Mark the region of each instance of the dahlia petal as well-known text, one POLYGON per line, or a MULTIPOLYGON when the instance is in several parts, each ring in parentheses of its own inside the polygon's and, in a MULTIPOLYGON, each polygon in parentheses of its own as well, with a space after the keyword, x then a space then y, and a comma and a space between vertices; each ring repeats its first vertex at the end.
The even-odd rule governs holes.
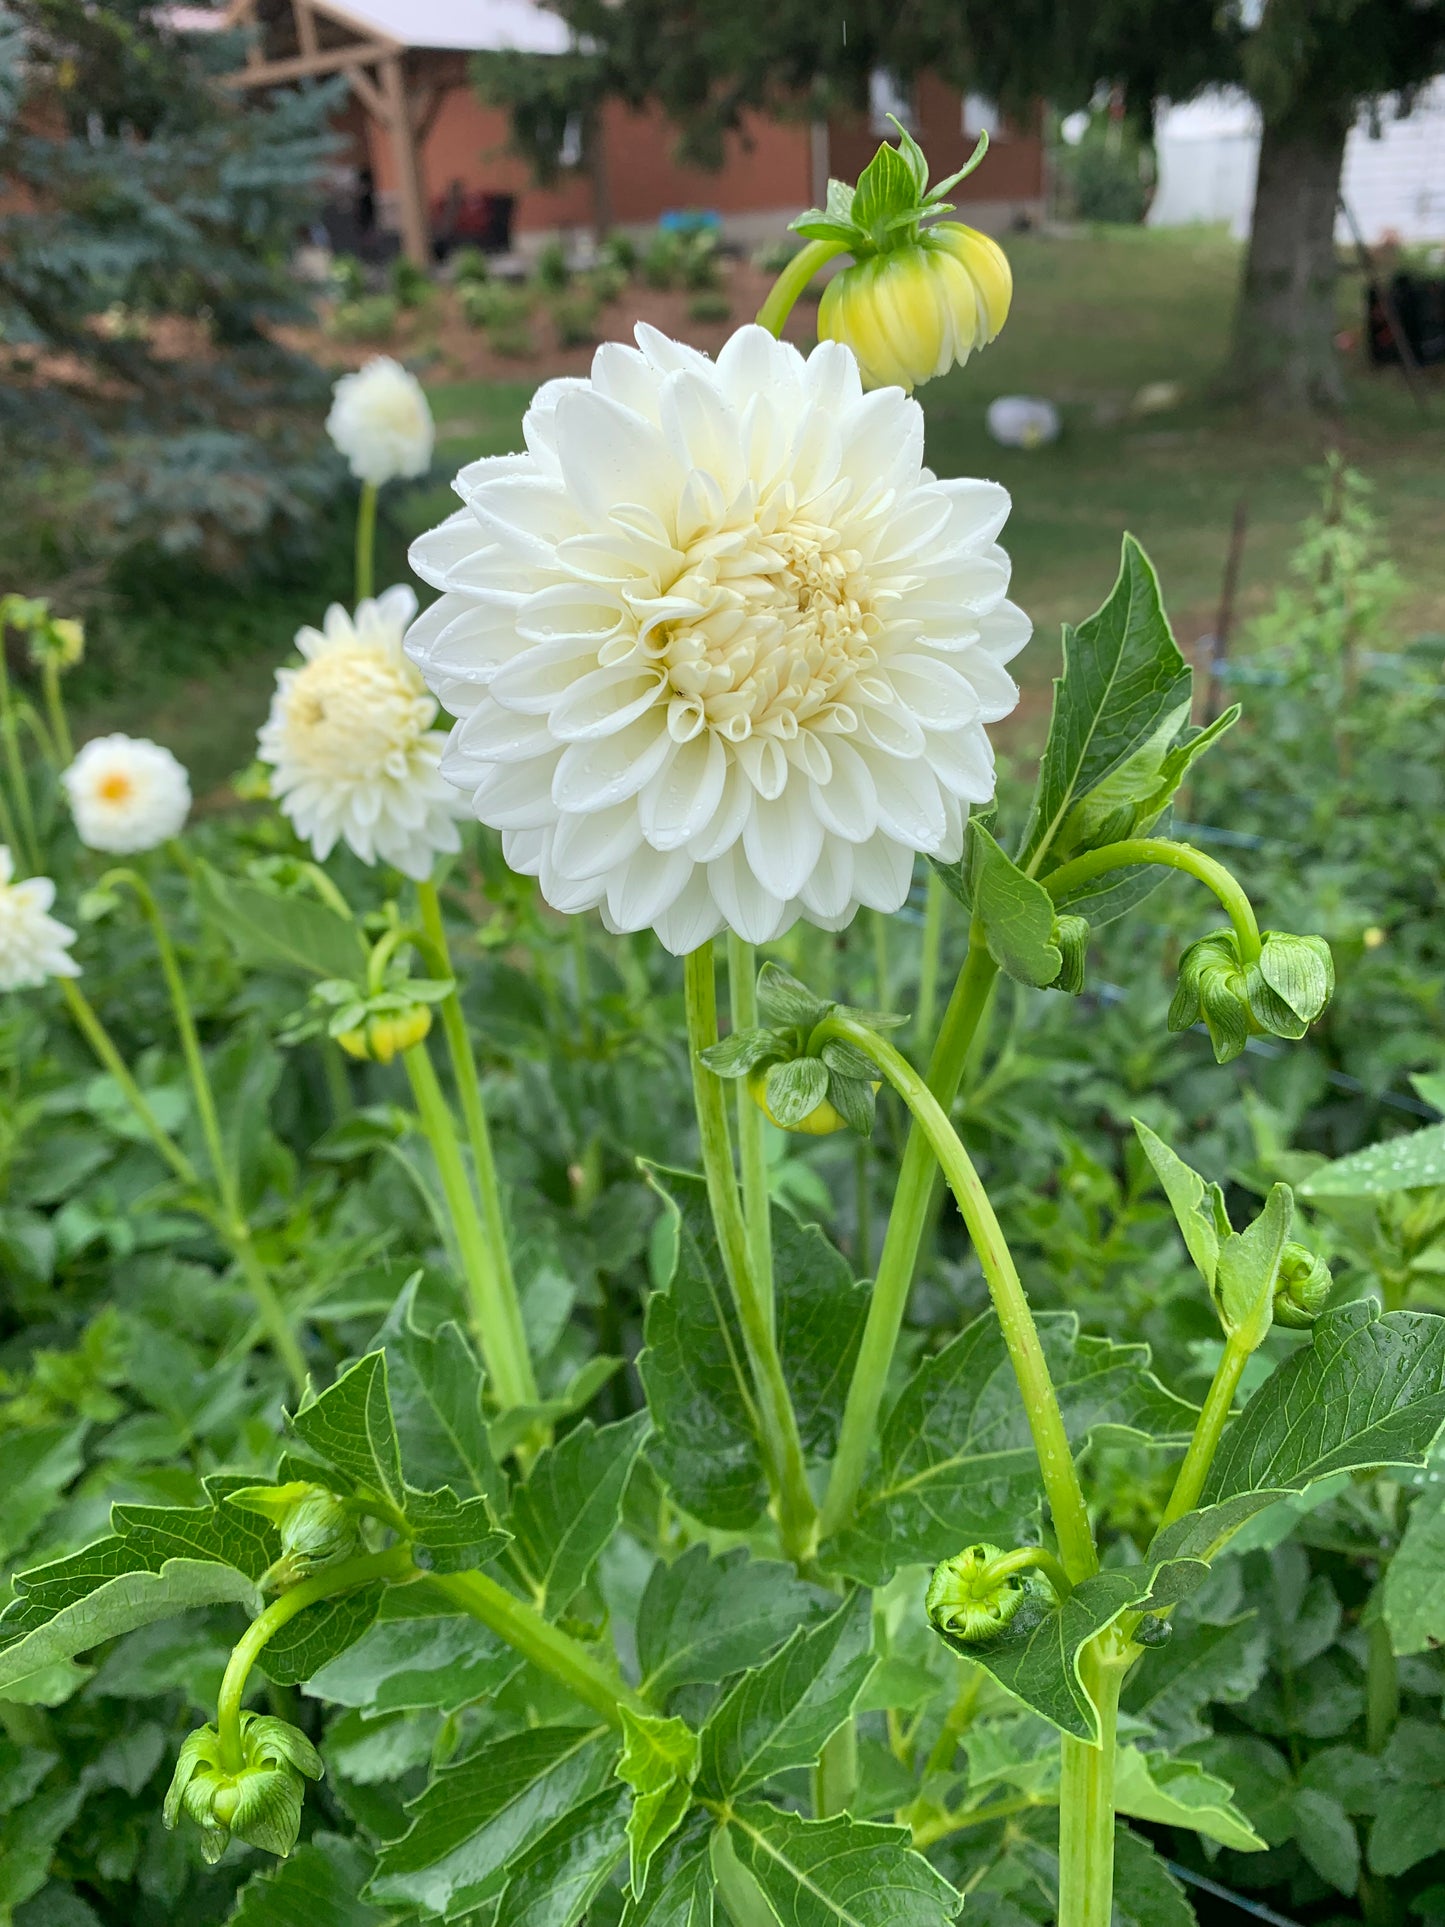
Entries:
POLYGON ((979 718, 986 723, 997 722, 1012 713, 1017 706, 1019 698, 1018 686, 1005 669, 996 661, 976 648, 963 657, 963 667, 979 698, 979 718))
POLYGON ((576 678, 551 707, 549 721, 553 734, 564 742, 615 733, 665 699, 666 681, 664 673, 653 665, 623 665, 593 670, 576 678))
POLYGON ((687 847, 694 861, 703 864, 709 863, 733 847, 739 839, 755 801, 755 791, 736 763, 728 762, 722 795, 710 822, 691 839, 687 847))
POLYGON ((920 654, 907 654, 896 657, 889 665, 890 680, 899 699, 924 728, 946 729, 963 727, 977 719, 981 706, 977 691, 966 677, 948 664, 920 654))
POLYGON ((807 784, 794 780, 774 801, 758 800, 744 828, 742 844, 745 857, 767 892, 786 901, 798 895, 817 861, 824 842, 824 827, 812 809, 807 784))
POLYGON ((850 844, 862 843, 874 834, 879 818, 876 786, 868 762, 852 744, 833 738, 829 746, 833 772, 826 785, 814 783, 810 792, 814 808, 825 829, 850 844))
POLYGON ((453 566, 471 556, 479 545, 476 522, 466 507, 453 512, 440 524, 414 539, 408 550, 408 562, 413 571, 432 587, 443 589, 448 586, 448 577, 453 566))
POLYGON ((679 896, 694 871, 691 859, 682 851, 658 852, 644 842, 624 865, 613 871, 608 881, 606 899, 609 912, 620 932, 648 928, 679 896))
POLYGON ((571 811, 603 808, 636 795, 661 765, 672 743, 665 726, 651 711, 614 735, 575 742, 566 747, 552 779, 551 792, 558 808, 571 811))
POLYGON ((682 892, 656 919, 654 929, 664 947, 675 956, 682 956, 714 937, 724 926, 724 918, 712 895, 706 870, 700 866, 694 869, 682 892))
POLYGON ((979 622, 979 644, 997 663, 1009 662, 1029 641, 1033 628, 1032 622, 1025 612, 1010 601, 1003 601, 979 622))
POLYGON ((727 758, 718 737, 706 729, 685 744, 676 745, 671 755, 639 794, 640 829, 654 849, 668 851, 685 846, 712 820, 722 799, 727 772, 727 758))
POLYGON ((710 890, 728 926, 747 942, 758 944, 772 941, 786 924, 786 901, 769 892, 754 874, 739 847, 735 846, 706 866, 710 890))
POLYGON ((838 837, 826 836, 818 859, 799 889, 799 900, 806 911, 819 918, 840 918, 847 912, 852 900, 854 865, 852 844, 838 837))
POLYGON ((877 788, 879 828, 882 833, 913 850, 928 853, 937 852, 947 832, 947 819, 937 777, 926 763, 878 755, 872 763, 877 788))
POLYGON ((996 784, 993 750, 981 724, 976 723, 963 730, 929 734, 927 741, 928 761, 935 774, 948 791, 965 803, 982 804, 992 800, 996 784))
POLYGON ((631 857, 642 840, 643 830, 636 808, 628 801, 603 810, 586 813, 563 813, 558 820, 550 848, 550 861, 559 875, 576 880, 601 876, 631 857))
POLYGON ((666 525, 683 478, 661 432, 633 411, 589 390, 564 397, 558 408, 558 453, 569 490, 582 513, 593 523, 604 523, 619 505, 636 504, 652 510, 666 525))
POLYGON ((952 500, 953 514, 948 530, 948 545, 960 544, 977 545, 994 542, 1002 529, 1011 510, 1011 497, 1003 486, 993 481, 973 478, 949 478, 937 482, 936 486, 952 500))
POLYGON ((545 782, 539 780, 536 763, 492 765, 484 774, 472 793, 472 806, 479 820, 497 830, 543 828, 556 822, 557 810, 545 782))
MULTIPOLYGON (((661 429, 682 472, 700 471, 726 501, 734 498, 745 479, 737 415, 719 392, 715 381, 688 370, 667 377, 661 392, 661 429)), ((693 539, 679 531, 682 540, 693 539)))
POLYGON ((645 355, 638 349, 619 342, 605 342, 595 350, 589 378, 596 391, 625 406, 656 425, 660 419, 656 376, 645 355))
POLYGON ((853 846, 854 872, 853 891, 860 904, 887 914, 895 913, 906 900, 911 884, 914 866, 914 851, 896 842, 881 831, 864 844, 853 846))
POLYGON ((923 460, 924 424, 921 407, 892 388, 877 388, 865 394, 843 412, 838 421, 842 471, 861 490, 895 489, 918 475, 923 460))
POLYGON ((909 713, 897 702, 885 705, 869 701, 858 708, 861 738, 889 755, 904 759, 913 759, 923 754, 924 742, 922 731, 909 713))

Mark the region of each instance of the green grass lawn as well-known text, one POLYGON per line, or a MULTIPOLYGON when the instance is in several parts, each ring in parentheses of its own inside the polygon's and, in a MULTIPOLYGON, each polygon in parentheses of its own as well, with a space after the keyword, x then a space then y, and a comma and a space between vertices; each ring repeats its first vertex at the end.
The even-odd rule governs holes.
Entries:
MULTIPOLYGON (((1058 622, 1078 619, 1099 603, 1113 578, 1120 532, 1130 528, 1155 557, 1182 642, 1212 626, 1234 504, 1243 496, 1249 516, 1242 585, 1244 613, 1268 599, 1317 491, 1308 471, 1334 446, 1374 481, 1396 559, 1411 586, 1404 621, 1411 630, 1445 630, 1445 384, 1434 371, 1431 417, 1422 420, 1398 370, 1370 371, 1350 355, 1350 407, 1334 422, 1288 424, 1219 400, 1211 391, 1226 352, 1240 251, 1218 230, 1112 230, 1067 237, 1022 236, 1007 243, 1017 282, 1013 310, 1001 338, 962 369, 924 389, 930 460, 940 473, 992 475, 1011 488, 1015 509, 1004 538, 1015 560, 1015 596, 1034 616, 1039 632, 1023 664, 1027 684, 1041 690, 1058 667, 1058 622), (1029 452, 998 449, 983 431, 987 403, 1011 391, 1045 395, 1061 407, 1066 427, 1057 445, 1029 452), (1179 383, 1180 402, 1162 413, 1138 414, 1132 406, 1142 386, 1179 383)), ((156 668, 88 722, 155 733, 189 761, 203 790, 248 760, 276 662, 285 657, 295 628, 349 588, 342 534, 299 578, 246 592, 195 583, 162 601, 132 595, 122 619, 144 631, 143 657, 156 668)), ((481 454, 512 450, 534 378, 511 382, 438 384, 431 391, 439 425, 438 477, 481 454)), ((405 542, 455 505, 445 480, 395 495, 382 521, 378 580, 405 580, 405 542)), ((1360 326, 1361 287, 1352 275, 1341 286, 1341 325, 1360 326)))

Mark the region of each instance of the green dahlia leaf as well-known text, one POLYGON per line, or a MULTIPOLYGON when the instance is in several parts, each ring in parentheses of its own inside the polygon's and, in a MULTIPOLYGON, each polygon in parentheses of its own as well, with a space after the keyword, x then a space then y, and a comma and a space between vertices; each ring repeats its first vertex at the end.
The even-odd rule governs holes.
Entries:
POLYGON ((715 1916, 715 1881, 710 1854, 711 1824, 702 1812, 697 1810, 657 1857, 642 1896, 632 1894, 625 1904, 621 1927, 713 1927, 715 1916))
POLYGON ((515 1541, 514 1554, 535 1590, 542 1610, 553 1615, 563 1610, 585 1582, 597 1558, 616 1528, 626 1486, 651 1425, 647 1414, 641 1413, 599 1430, 587 1419, 537 1457, 525 1482, 514 1489, 507 1527, 515 1541))
POLYGON ((1445 1122, 1429 1125, 1414 1133, 1372 1145, 1314 1171, 1299 1187, 1301 1196, 1312 1198, 1385 1196, 1410 1189, 1445 1186, 1445 1122))
POLYGON ((278 893, 224 875, 202 860, 198 865, 202 911, 225 936, 241 962, 252 967, 326 979, 350 980, 364 974, 366 953, 357 925, 314 897, 278 893))
POLYGON ((714 1864, 730 1913, 739 1875, 761 1903, 761 1910, 741 1915, 745 1920, 776 1921, 784 1927, 941 1927, 957 1915, 963 1898, 910 1845, 906 1829, 857 1822, 846 1815, 823 1821, 809 1820, 759 1803, 730 1809, 725 1826, 714 1836, 714 1864))
POLYGON ((1056 910, 1048 891, 1014 863, 976 818, 968 823, 966 859, 970 872, 970 890, 975 920, 980 924, 990 954, 1007 975, 1024 984, 1043 988, 1053 983, 1061 970, 1062 954, 1052 937, 1056 910))
POLYGON ((648 1581, 637 1612, 636 1637, 643 1693, 660 1705, 676 1688, 690 1684, 711 1684, 759 1663, 799 1626, 818 1617, 819 1593, 796 1579, 791 1566, 752 1558, 740 1547, 714 1560, 702 1544, 695 1544, 670 1565, 659 1560, 648 1581))
POLYGON ((626 1821, 629 1802, 625 1786, 607 1787, 559 1817, 538 1839, 509 1863, 508 1878, 497 1912, 497 1920, 509 1927, 572 1927, 582 1917, 627 1849, 626 1821))
POLYGON ((639 1716, 626 1707, 621 1708, 625 1746, 615 1772, 632 1789, 633 1797, 625 1828, 629 1852, 629 1887, 637 1895, 645 1889, 651 1862, 685 1818, 692 1805, 692 1788, 701 1758, 698 1735, 681 1719, 639 1716))
POLYGON ((417 1321, 417 1281, 414 1277, 402 1293, 376 1340, 386 1350, 390 1398, 404 1469, 410 1483, 425 1491, 448 1485, 461 1495, 485 1494, 500 1514, 506 1509, 506 1481, 492 1454, 482 1408, 484 1374, 468 1335, 450 1319, 428 1334, 417 1321))
POLYGON ((1123 1746, 1117 1755, 1115 1801, 1118 1812, 1150 1822, 1189 1829, 1236 1851, 1266 1851, 1267 1845, 1233 1803, 1233 1788, 1192 1761, 1171 1760, 1166 1754, 1146 1754, 1135 1746, 1123 1746))
POLYGON ((1415 1497, 1399 1547, 1387 1566, 1383 1589, 1382 1607, 1394 1651, 1402 1656, 1445 1645, 1445 1535, 1445 1479, 1438 1464, 1432 1468, 1433 1478, 1415 1497))
POLYGON ((298 1684, 309 1679, 360 1639, 376 1618, 386 1587, 379 1581, 334 1598, 321 1601, 302 1610, 270 1639, 257 1662, 268 1678, 277 1685, 298 1684))
POLYGON ((332 1386, 290 1418, 290 1428, 303 1443, 357 1486, 402 1509, 405 1497, 399 1444, 389 1398, 387 1359, 384 1352, 375 1350, 346 1371, 332 1386))
POLYGON ((414 1536, 417 1565, 443 1574, 474 1570, 497 1556, 508 1542, 507 1534, 495 1526, 488 1498, 480 1494, 462 1500, 447 1486, 425 1494, 408 1489, 406 1496, 407 1524, 414 1536))
POLYGON ((228 1927, 384 1927, 386 1915, 358 1897, 370 1870, 371 1858, 356 1839, 319 1831, 283 1862, 252 1877, 241 1891, 228 1927))
POLYGON ((402 1616, 403 1612, 417 1613, 425 1586, 389 1591, 374 1625, 354 1644, 311 1676, 306 1687, 311 1697, 374 1714, 429 1709, 450 1713, 498 1692, 522 1665, 515 1653, 471 1617, 448 1612, 402 1616))

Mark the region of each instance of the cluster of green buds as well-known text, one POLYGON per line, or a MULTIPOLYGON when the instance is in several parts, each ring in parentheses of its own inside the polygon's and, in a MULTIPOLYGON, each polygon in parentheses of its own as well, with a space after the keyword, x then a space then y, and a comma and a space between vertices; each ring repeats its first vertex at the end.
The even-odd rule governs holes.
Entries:
POLYGON ((953 1648, 962 1652, 1001 1637, 1027 1602, 1052 1603, 1056 1588, 1042 1589, 1039 1570, 1054 1565, 1050 1556, 1039 1548, 1020 1548, 1008 1552, 989 1543, 979 1543, 940 1563, 933 1572, 925 1596, 925 1611, 931 1627, 953 1648))
POLYGON ((1203 1019, 1219 1063, 1228 1062, 1242 1054, 1250 1036, 1265 1034, 1296 1041, 1327 1006, 1334 991, 1334 969, 1329 947, 1322 938, 1266 930, 1258 959, 1245 963, 1234 931, 1220 931, 1197 941, 1185 951, 1180 961, 1178 985, 1168 1013, 1168 1029, 1181 1032, 1203 1019))
POLYGON ((769 962, 758 975, 758 1001, 768 1024, 735 1032, 701 1053, 702 1060, 718 1077, 745 1080, 750 1095, 767 1117, 782 1129, 805 1135, 827 1135, 849 1127, 865 1137, 872 1132, 879 1080, 874 1063, 859 1048, 841 1039, 827 1039, 814 1055, 810 1047, 814 1031, 831 1013, 841 1013, 879 1031, 905 1024, 906 1018, 859 1010, 817 997, 804 985, 769 962))
POLYGON ((183 1813, 201 1828, 202 1853, 209 1865, 218 1862, 232 1837, 282 1857, 290 1854, 298 1838, 306 1779, 319 1780, 325 1769, 311 1742, 297 1728, 276 1717, 244 1712, 239 1715, 239 1741, 236 1758, 231 1761, 218 1731, 207 1724, 191 1733, 182 1745, 163 1809, 164 1826, 174 1828, 183 1813))
POLYGON ((314 986, 310 997, 329 1015, 304 1017, 288 1029, 286 1041, 294 1042, 323 1029, 353 1059, 389 1064, 397 1055, 423 1042, 432 1028, 432 1006, 444 1000, 455 987, 451 979, 414 979, 407 976, 403 965, 392 961, 385 967, 379 988, 345 979, 326 979, 314 986))
POLYGON ((227 1495, 227 1503, 268 1519, 277 1529, 282 1552, 260 1581, 264 1590, 282 1592, 321 1569, 360 1552, 362 1544, 355 1516, 343 1501, 326 1488, 307 1481, 293 1481, 278 1485, 244 1487, 227 1495))
POLYGON ((1288 1240, 1283 1247, 1276 1276, 1273 1298, 1273 1320, 1275 1324, 1292 1329, 1307 1329, 1312 1326, 1328 1301, 1333 1288, 1333 1275, 1323 1259, 1298 1242, 1288 1240))
POLYGON ((996 337, 1007 318, 1012 294, 1011 272, 1003 251, 991 238, 965 225, 939 218, 953 210, 945 195, 980 164, 988 147, 984 136, 965 166, 930 190, 927 160, 918 144, 896 120, 898 144, 883 143, 854 186, 831 179, 824 209, 810 209, 791 224, 799 234, 836 252, 847 251, 855 263, 834 276, 823 291, 818 320, 819 338, 842 342, 856 354, 866 386, 898 385, 907 390, 944 372, 996 337))
POLYGON ((49 665, 62 672, 72 669, 83 660, 85 645, 84 625, 77 619, 52 616, 46 599, 8 594, 0 598, 0 632, 10 627, 26 635, 29 658, 38 667, 49 665))

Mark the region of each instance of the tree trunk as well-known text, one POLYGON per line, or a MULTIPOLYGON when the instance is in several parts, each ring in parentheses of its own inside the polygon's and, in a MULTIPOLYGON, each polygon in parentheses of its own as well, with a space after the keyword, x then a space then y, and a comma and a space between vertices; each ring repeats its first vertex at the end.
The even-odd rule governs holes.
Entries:
POLYGON ((1343 384, 1334 344, 1336 271, 1334 228, 1348 123, 1344 118, 1301 126, 1264 123, 1249 246, 1234 327, 1231 371, 1235 388, 1272 410, 1329 409, 1343 402, 1343 384))

